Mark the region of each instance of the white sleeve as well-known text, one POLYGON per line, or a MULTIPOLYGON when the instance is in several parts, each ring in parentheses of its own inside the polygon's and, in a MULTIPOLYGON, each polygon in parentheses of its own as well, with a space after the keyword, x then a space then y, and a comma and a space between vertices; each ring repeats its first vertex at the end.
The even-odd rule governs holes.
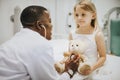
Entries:
POLYGON ((41 45, 43 46, 36 46, 36 48, 32 47, 35 49, 30 50, 25 53, 20 54, 19 56, 19 60, 23 63, 25 67, 28 72, 28 76, 29 74, 32 79, 33 80, 55 80, 56 74, 54 69, 54 65, 52 64, 54 64, 54 60, 52 56, 52 54, 53 52, 51 47, 46 45, 41 45))
MULTIPOLYGON (((63 75, 63 76, 62 76, 58 76, 57 72, 55 71, 54 64, 55 62, 53 56, 53 50, 51 46, 47 46, 47 47, 45 46, 40 47, 33 50, 35 51, 28 51, 31 53, 21 55, 19 56, 22 62, 25 66, 28 72, 28 73, 30 76, 32 80, 64 80, 62 79, 66 80, 64 79, 68 76, 65 76, 64 75, 67 75, 67 74, 63 74, 63 75)), ((67 77, 69 78, 69 76, 67 77)), ((67 80, 69 80, 68 78, 67 80)))

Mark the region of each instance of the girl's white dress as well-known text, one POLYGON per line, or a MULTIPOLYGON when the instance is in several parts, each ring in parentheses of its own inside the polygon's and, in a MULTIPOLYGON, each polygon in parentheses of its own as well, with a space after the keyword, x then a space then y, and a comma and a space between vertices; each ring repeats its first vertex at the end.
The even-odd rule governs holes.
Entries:
MULTIPOLYGON (((71 31, 72 37, 73 40, 78 39, 82 40, 83 42, 87 43, 87 48, 85 52, 84 51, 84 55, 88 57, 89 61, 91 64, 92 66, 95 62, 96 64, 96 60, 97 61, 99 56, 98 55, 97 47, 95 39, 95 34, 96 36, 97 31, 95 31, 91 34, 78 34, 74 32, 76 31, 72 32, 71 31)), ((86 80, 86 78, 90 78, 88 79, 90 80, 91 77, 92 79, 92 74, 87 76, 79 75, 81 74, 76 73, 76 75, 71 79, 74 80, 81 80, 85 79, 86 80)))

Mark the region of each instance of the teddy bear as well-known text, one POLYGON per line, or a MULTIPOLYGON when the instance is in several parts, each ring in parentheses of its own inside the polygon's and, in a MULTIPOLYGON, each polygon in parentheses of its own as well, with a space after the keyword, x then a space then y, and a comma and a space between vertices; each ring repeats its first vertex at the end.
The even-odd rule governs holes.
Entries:
POLYGON ((70 76, 72 78, 76 72, 80 73, 81 74, 86 70, 90 70, 91 68, 88 58, 84 55, 85 50, 86 52, 87 47, 87 43, 85 41, 77 40, 71 40, 69 43, 69 48, 68 52, 64 52, 64 58, 60 61, 56 62, 54 66, 55 66, 56 71, 60 74, 64 73, 62 72, 67 72, 70 76), (66 61, 68 66, 66 68, 66 65, 65 67, 66 61))

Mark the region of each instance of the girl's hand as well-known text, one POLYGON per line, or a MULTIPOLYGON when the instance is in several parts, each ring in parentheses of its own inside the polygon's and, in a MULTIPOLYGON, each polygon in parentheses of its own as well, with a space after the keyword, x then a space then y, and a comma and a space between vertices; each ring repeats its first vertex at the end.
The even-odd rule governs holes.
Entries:
POLYGON ((88 75, 93 71, 89 70, 85 70, 83 74, 82 72, 82 75, 88 75))
POLYGON ((80 74, 84 75, 88 75, 93 71, 92 68, 88 68, 90 69, 86 69, 80 74))

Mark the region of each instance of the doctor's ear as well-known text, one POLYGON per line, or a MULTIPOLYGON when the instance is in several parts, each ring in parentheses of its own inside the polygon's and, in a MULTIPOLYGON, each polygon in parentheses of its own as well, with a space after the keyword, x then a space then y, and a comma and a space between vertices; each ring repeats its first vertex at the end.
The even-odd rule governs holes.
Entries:
POLYGON ((46 38, 46 33, 47 35, 45 26, 38 21, 36 25, 37 29, 39 30, 40 34, 46 38))
POLYGON ((36 27, 39 29, 42 29, 43 28, 43 24, 40 23, 42 22, 37 21, 36 27))
POLYGON ((41 29, 45 29, 45 26, 42 24, 41 24, 38 26, 36 27, 41 30, 41 29))

